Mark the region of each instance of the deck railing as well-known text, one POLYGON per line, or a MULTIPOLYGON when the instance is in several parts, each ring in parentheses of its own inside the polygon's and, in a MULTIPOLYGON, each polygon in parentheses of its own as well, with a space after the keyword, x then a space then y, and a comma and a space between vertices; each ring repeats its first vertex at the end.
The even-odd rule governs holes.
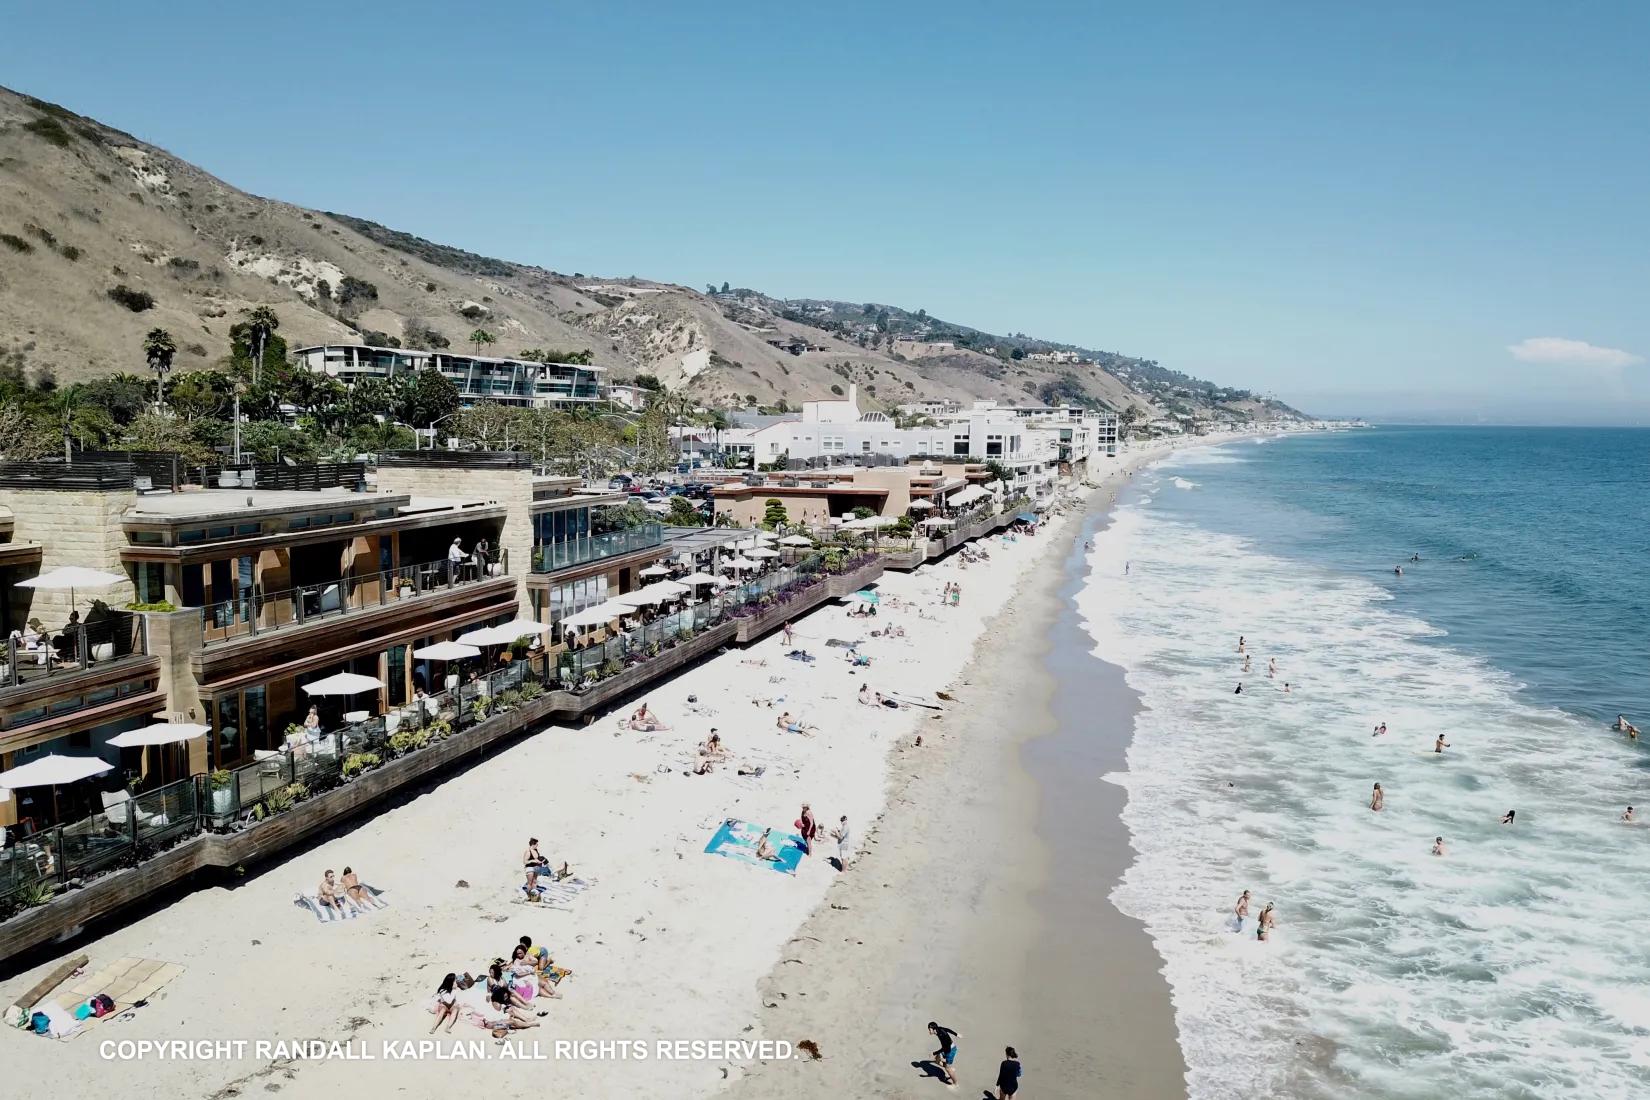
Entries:
POLYGON ((657 547, 663 545, 663 527, 659 524, 649 523, 633 527, 563 542, 542 544, 534 547, 532 571, 539 573, 551 572, 572 566, 619 555, 657 547))
POLYGON ((100 664, 147 654, 146 626, 142 616, 124 611, 111 611, 88 622, 26 639, 21 636, 8 638, 0 649, 0 688, 30 685, 47 678, 83 671, 100 664))

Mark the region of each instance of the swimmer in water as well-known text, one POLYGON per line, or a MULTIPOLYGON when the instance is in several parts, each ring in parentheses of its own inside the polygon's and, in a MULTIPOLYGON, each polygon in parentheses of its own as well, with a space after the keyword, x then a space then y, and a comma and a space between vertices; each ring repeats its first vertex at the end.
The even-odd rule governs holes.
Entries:
POLYGON ((1277 670, 1277 663, 1275 657, 1269 660, 1268 671, 1268 677, 1270 678, 1274 677, 1277 670))
POLYGON ((1374 783, 1370 805, 1370 809, 1377 812, 1383 809, 1384 805, 1384 791, 1379 783, 1374 783))
POLYGON ((1245 655, 1242 671, 1248 673, 1251 669, 1251 656, 1245 655))
POLYGON ((1401 566, 1394 566, 1394 574, 1401 577, 1403 572, 1401 566))
POLYGON ((1234 694, 1243 694, 1243 686, 1240 681, 1235 688, 1234 694))
POLYGON ((1383 722, 1374 727, 1372 737, 1376 737, 1384 735, 1387 733, 1387 725, 1383 722))
POLYGON ((1257 940, 1266 941, 1275 923, 1275 918, 1273 914, 1274 903, 1268 902, 1257 918, 1257 940))
POLYGON ((1515 821, 1516 813, 1516 809, 1509 809, 1499 822, 1503 825, 1512 825, 1515 821))
POLYGON ((1251 898, 1251 892, 1246 888, 1237 900, 1234 910, 1237 930, 1241 931, 1243 924, 1249 913, 1251 898))
POLYGON ((1240 636, 1237 647, 1237 652, 1241 654, 1245 653, 1245 637, 1241 635, 1240 636))
POLYGON ((1292 693, 1292 689, 1290 683, 1286 682, 1284 686, 1284 693, 1292 693))
POLYGON ((1621 820, 1628 823, 1632 823, 1636 820, 1633 807, 1629 805, 1622 816, 1621 820))
POLYGON ((1434 845, 1431 850, 1431 854, 1435 856, 1444 856, 1446 852, 1444 840, 1441 836, 1435 837, 1434 845))
POLYGON ((1450 747, 1449 743, 1444 740, 1444 735, 1439 735, 1435 741, 1434 752, 1440 755, 1446 747, 1450 747))

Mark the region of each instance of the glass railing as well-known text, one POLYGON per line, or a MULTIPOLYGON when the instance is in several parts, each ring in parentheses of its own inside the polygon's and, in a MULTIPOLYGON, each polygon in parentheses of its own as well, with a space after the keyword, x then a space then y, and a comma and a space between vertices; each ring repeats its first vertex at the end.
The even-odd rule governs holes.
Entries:
POLYGON ((40 679, 80 671, 103 663, 147 654, 146 628, 142 616, 123 611, 111 611, 88 622, 56 631, 19 633, 6 640, 0 651, 0 688, 31 684, 40 679))
POLYGON ((663 542, 663 527, 659 524, 651 523, 564 542, 540 544, 534 548, 532 572, 546 573, 606 558, 660 546, 663 542))
POLYGON ((508 573, 507 555, 488 563, 484 569, 470 557, 456 563, 445 560, 402 566, 361 576, 348 573, 336 580, 272 591, 254 586, 237 599, 216 602, 201 609, 203 645, 208 646, 246 637, 257 636, 383 606, 508 573))

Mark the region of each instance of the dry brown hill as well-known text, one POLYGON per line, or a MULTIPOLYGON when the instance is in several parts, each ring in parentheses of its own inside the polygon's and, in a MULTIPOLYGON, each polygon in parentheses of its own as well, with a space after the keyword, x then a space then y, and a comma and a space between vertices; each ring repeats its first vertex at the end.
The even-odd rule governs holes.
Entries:
POLYGON ((316 211, 248 194, 150 144, 58 106, 0 88, 0 357, 66 381, 124 370, 142 372, 142 334, 157 326, 171 331, 180 349, 178 369, 214 365, 229 356, 229 327, 256 304, 274 307, 289 345, 393 339, 414 347, 444 340, 459 349, 478 326, 498 339, 487 352, 510 355, 532 348, 590 351, 615 381, 648 372, 712 405, 749 405, 827 397, 855 382, 866 401, 890 405, 917 398, 1036 400, 1052 382, 1115 408, 1150 404, 1140 392, 1106 371, 1017 362, 969 351, 909 360, 785 317, 773 299, 711 296, 671 284, 574 276, 470 253, 343 214, 316 211))

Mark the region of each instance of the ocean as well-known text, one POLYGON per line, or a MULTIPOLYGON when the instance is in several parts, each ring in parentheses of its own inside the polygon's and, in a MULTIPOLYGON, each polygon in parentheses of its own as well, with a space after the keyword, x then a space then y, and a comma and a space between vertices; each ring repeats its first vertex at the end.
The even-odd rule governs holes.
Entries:
POLYGON ((1622 712, 1650 731, 1645 635, 1650 619, 1650 430, 1391 428, 1237 441, 1184 451, 1133 478, 1076 602, 1098 657, 1118 665, 1142 700, 1124 772, 1103 778, 1126 787, 1133 862, 1111 900, 1146 925, 1166 965, 1192 1097, 1596 1098, 1650 1096, 1650 826, 1621 820, 1629 803, 1650 822, 1650 733, 1636 744, 1607 726, 1622 712), (1245 888, 1278 918, 1269 942, 1232 929, 1232 906, 1245 888), (1368 808, 1375 782, 1386 794, 1381 812, 1368 808))

